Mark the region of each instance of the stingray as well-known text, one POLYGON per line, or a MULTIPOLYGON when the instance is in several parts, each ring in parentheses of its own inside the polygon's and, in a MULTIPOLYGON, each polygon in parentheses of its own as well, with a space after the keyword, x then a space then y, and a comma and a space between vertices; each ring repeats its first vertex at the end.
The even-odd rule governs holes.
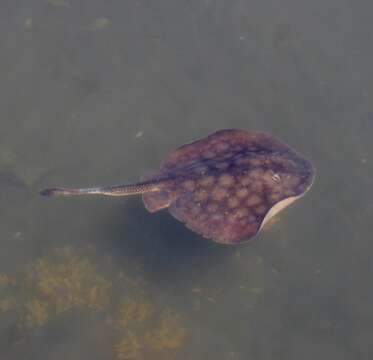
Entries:
POLYGON ((266 133, 232 129, 225 129, 213 133, 206 137, 184 145, 171 152, 156 172, 137 183, 99 187, 83 188, 51 188, 40 191, 42 195, 49 196, 90 195, 123 196, 141 194, 146 209, 152 213, 167 208, 175 218, 185 223, 188 228, 204 237, 220 243, 235 244, 243 242, 257 235, 266 222, 277 213, 305 194, 313 183, 315 171, 311 163, 278 138, 266 133))

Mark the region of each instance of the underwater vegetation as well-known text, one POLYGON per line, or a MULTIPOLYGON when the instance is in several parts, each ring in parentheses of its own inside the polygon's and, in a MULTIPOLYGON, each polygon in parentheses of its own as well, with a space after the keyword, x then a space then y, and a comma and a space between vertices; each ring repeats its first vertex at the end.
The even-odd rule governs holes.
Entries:
POLYGON ((180 326, 180 320, 178 315, 173 313, 168 309, 161 312, 156 318, 157 326, 147 330, 147 321, 154 317, 154 310, 150 304, 142 301, 137 302, 127 301, 120 306, 119 317, 117 325, 121 332, 125 334, 117 344, 116 349, 119 359, 135 359, 152 358, 151 354, 155 351, 172 351, 178 349, 183 344, 187 330, 180 326))
POLYGON ((150 359, 176 356, 176 352, 184 345, 186 338, 186 330, 182 325, 181 317, 168 308, 161 308, 149 294, 143 281, 122 272, 114 266, 109 258, 105 259, 105 266, 92 248, 78 249, 72 247, 57 248, 45 256, 28 265, 13 277, 4 274, 0 274, 0 318, 10 314, 15 317, 17 330, 17 343, 21 342, 23 336, 46 326, 52 321, 63 320, 65 315, 72 311, 79 316, 87 312, 100 314, 101 323, 96 325, 102 327, 110 336, 113 354, 108 354, 108 358, 127 359, 150 359))
MULTIPOLYGON (((11 297, 5 295, 1 297, 0 298, 0 314, 11 310, 14 309, 15 305, 14 299, 11 297)), ((4 289, 10 288, 16 284, 16 279, 6 275, 1 275, 0 273, 0 294, 2 295, 4 291, 4 289)))

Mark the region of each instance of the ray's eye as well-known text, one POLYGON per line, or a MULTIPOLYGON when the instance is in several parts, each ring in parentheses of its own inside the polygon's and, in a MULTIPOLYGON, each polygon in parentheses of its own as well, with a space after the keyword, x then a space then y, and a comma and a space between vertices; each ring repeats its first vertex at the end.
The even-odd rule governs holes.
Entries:
POLYGON ((281 181, 281 176, 278 174, 276 173, 272 176, 272 180, 276 183, 280 183, 281 181))

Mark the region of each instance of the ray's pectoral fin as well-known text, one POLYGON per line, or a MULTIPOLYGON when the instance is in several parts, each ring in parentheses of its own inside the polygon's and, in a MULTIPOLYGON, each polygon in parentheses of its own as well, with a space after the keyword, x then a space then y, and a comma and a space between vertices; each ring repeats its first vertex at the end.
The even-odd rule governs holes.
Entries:
MULTIPOLYGON (((225 244, 233 244, 241 242, 255 236, 258 232, 264 215, 257 215, 250 212, 250 209, 243 207, 232 210, 227 209, 223 204, 219 204, 207 201, 195 202, 193 198, 189 193, 174 200, 169 208, 169 212, 176 218, 184 223, 191 230, 200 234, 206 238, 211 239, 217 242, 225 244)), ((264 207, 263 213, 268 210, 264 207)))
POLYGON ((160 190, 160 191, 148 193, 143 194, 142 198, 145 206, 148 211, 152 213, 168 207, 169 207, 172 201, 172 199, 171 195, 168 191, 160 190))

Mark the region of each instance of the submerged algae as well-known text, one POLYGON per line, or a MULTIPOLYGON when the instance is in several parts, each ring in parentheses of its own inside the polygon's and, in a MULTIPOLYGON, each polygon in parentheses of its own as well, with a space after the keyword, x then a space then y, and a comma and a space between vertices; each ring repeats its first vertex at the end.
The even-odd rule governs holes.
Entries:
POLYGON ((15 307, 15 302, 13 298, 8 297, 0 300, 0 313, 5 312, 7 312, 14 309, 15 307))
POLYGON ((4 313, 14 309, 16 307, 16 303, 14 297, 10 294, 12 291, 14 286, 16 286, 16 279, 13 277, 7 276, 9 275, 0 274, 0 296, 1 294, 0 301, 0 313, 4 313))
POLYGON ((0 274, 0 287, 14 286, 16 283, 16 279, 13 277, 7 276, 9 275, 0 274))
POLYGON ((109 301, 108 293, 112 283, 98 273, 97 268, 93 263, 91 259, 76 252, 71 248, 67 247, 54 250, 50 257, 39 259, 36 263, 31 265, 26 276, 26 285, 37 294, 39 298, 45 299, 45 302, 50 311, 57 314, 76 308, 82 307, 94 310, 102 310, 108 305, 109 301))
POLYGON ((132 333, 133 332, 128 331, 126 336, 122 338, 118 344, 117 343, 115 347, 118 359, 142 359, 142 346, 137 336, 132 333))
POLYGON ((85 310, 82 315, 87 311, 101 313, 98 319, 108 319, 106 323, 98 323, 108 335, 109 341, 114 353, 110 355, 120 359, 150 359, 168 357, 170 350, 173 354, 184 344, 186 332, 179 322, 180 317, 170 310, 163 310, 157 306, 148 292, 144 282, 113 265, 110 259, 103 266, 103 260, 91 248, 83 249, 78 249, 71 247, 65 247, 56 249, 32 263, 28 266, 15 278, 0 274, 0 289, 5 288, 9 290, 4 298, 0 298, 0 313, 11 312, 17 316, 20 341, 24 332, 30 333, 35 329, 46 326, 52 320, 64 319, 64 314, 73 310, 85 310))
POLYGON ((45 303, 36 299, 31 299, 25 303, 24 308, 25 312, 23 316, 22 322, 22 326, 30 329, 42 326, 45 324, 50 316, 48 310, 48 305, 45 303))
POLYGON ((151 358, 157 353, 162 353, 180 348, 185 341, 186 331, 180 324, 180 317, 169 309, 156 313, 154 307, 143 299, 139 298, 125 301, 119 306, 117 325, 120 339, 116 346, 117 355, 119 359, 146 359, 151 358))
POLYGON ((119 309, 119 315, 118 324, 119 328, 126 329, 127 326, 140 323, 147 319, 153 310, 152 306, 148 303, 141 299, 126 299, 120 304, 119 309))
POLYGON ((180 319, 178 315, 173 313, 168 309, 162 313, 159 326, 157 327, 151 332, 146 335, 146 340, 150 347, 157 350, 177 349, 181 346, 185 339, 186 329, 180 326, 180 319))

